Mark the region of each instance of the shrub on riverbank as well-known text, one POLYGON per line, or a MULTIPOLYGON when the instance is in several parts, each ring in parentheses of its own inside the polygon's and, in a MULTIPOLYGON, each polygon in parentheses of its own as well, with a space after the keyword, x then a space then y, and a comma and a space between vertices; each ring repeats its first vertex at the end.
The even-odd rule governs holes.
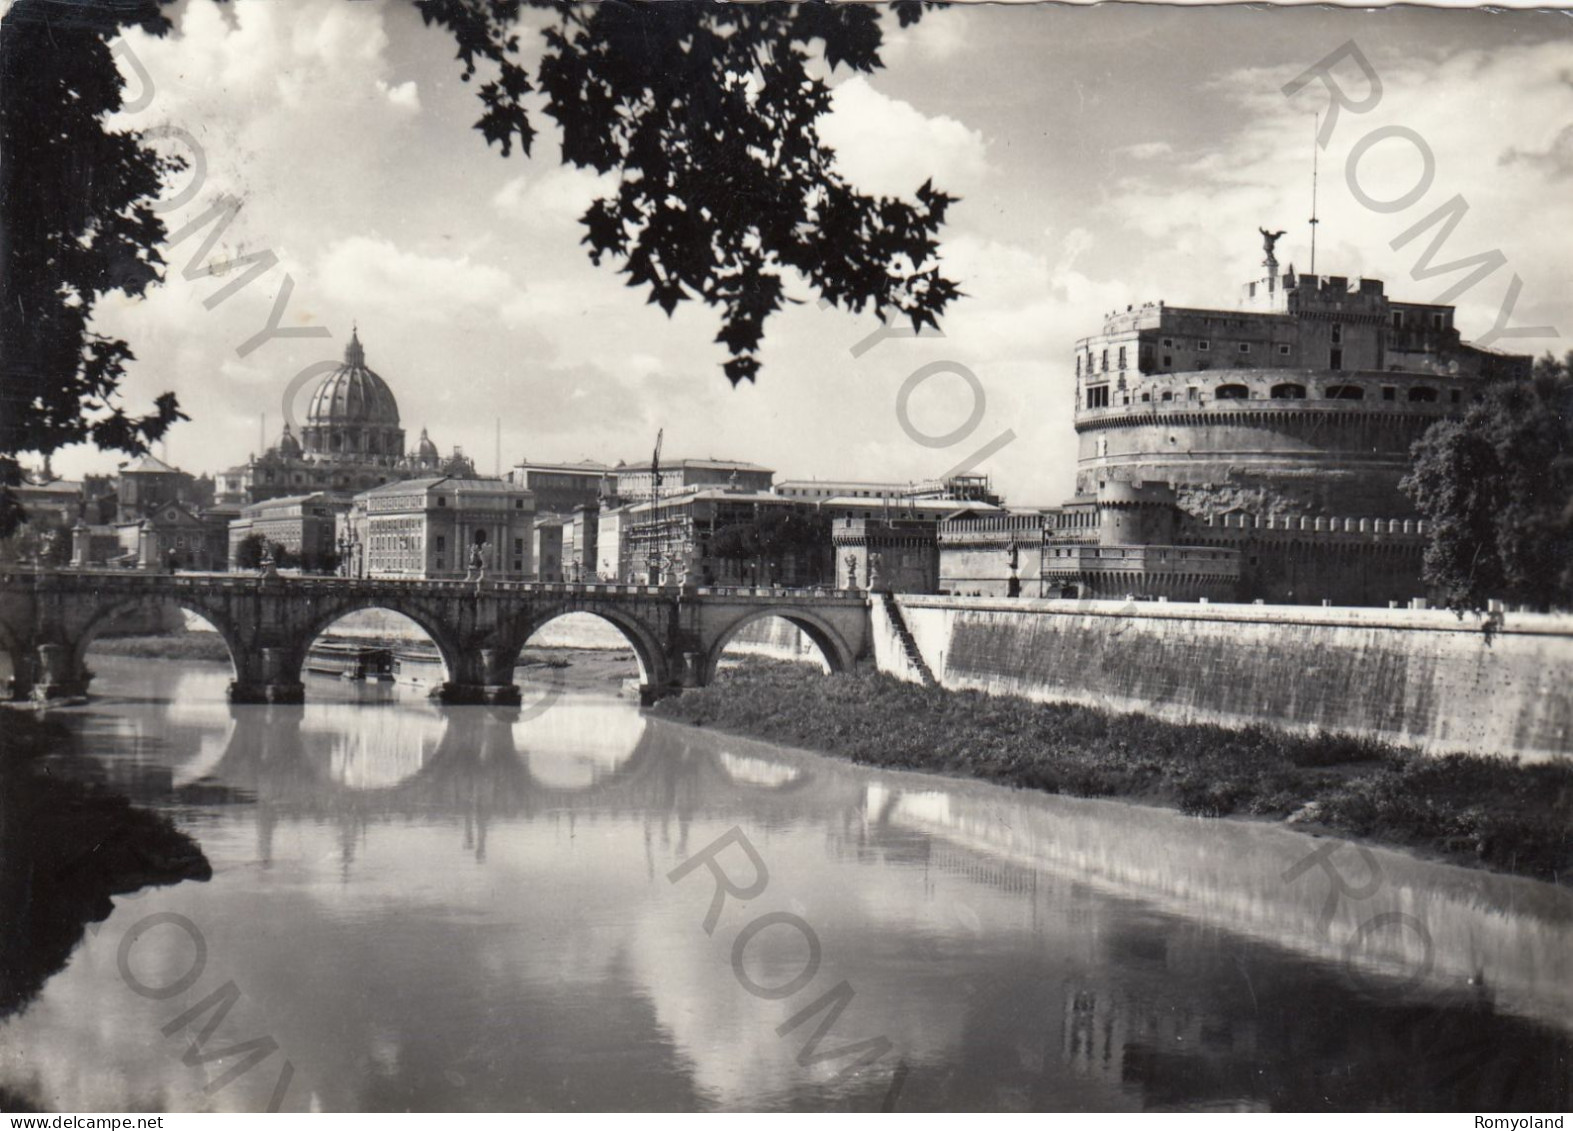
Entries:
POLYGON ((1039 704, 1016 698, 921 687, 870 671, 827 676, 790 664, 751 660, 718 675, 714 684, 659 703, 657 713, 696 725, 708 725, 843 756, 864 764, 952 773, 1069 795, 1117 797, 1170 805, 1197 816, 1245 815, 1313 821, 1334 831, 1474 858, 1496 868, 1564 883, 1573 875, 1573 766, 1554 764, 1523 766, 1501 759, 1460 754, 1435 759, 1410 749, 1334 735, 1288 735, 1262 726, 1236 730, 1208 725, 1184 725, 1075 705, 1039 704))
POLYGON ((97 638, 91 644, 90 651, 103 654, 189 660, 230 662, 229 651, 223 639, 215 632, 184 632, 164 635, 141 635, 97 638))

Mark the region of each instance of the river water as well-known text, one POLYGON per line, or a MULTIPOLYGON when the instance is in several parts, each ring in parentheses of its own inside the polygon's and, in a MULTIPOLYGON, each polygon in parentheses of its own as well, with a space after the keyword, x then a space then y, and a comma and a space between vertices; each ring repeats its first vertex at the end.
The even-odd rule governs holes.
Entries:
POLYGON ((519 1109, 1422 1109, 1542 1111, 1568 1107, 1573 980, 1573 898, 1566 890, 1313 839, 1288 830, 853 767, 830 759, 662 722, 613 697, 531 688, 522 711, 438 707, 411 689, 310 679, 305 707, 230 707, 222 665, 95 657, 95 701, 63 712, 74 741, 36 767, 52 788, 165 814, 201 853, 196 862, 150 832, 129 832, 97 856, 114 855, 114 874, 44 864, 12 837, 5 894, 52 907, 58 946, 26 941, 5 951, 26 982, 0 1025, 0 1101, 57 1111, 519 1109), (721 893, 708 861, 751 899, 721 893), (48 884, 83 887, 74 900, 48 884))

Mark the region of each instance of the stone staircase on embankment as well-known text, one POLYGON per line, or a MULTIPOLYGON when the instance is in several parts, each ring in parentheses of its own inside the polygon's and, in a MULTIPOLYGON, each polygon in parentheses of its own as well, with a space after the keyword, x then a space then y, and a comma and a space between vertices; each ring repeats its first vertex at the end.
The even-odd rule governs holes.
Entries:
POLYGON ((937 681, 918 647, 917 643, 907 624, 903 613, 893 593, 889 591, 882 591, 880 597, 886 614, 900 642, 908 663, 917 674, 921 685, 928 687, 938 686, 937 681))

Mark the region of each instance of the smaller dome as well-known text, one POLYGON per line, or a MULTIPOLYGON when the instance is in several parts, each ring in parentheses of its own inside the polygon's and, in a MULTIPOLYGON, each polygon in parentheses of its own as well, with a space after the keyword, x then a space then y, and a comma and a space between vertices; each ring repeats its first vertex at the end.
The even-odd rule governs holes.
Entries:
POLYGON ((299 458, 302 453, 301 445, 298 439, 294 436, 288 423, 286 423, 278 447, 279 454, 286 458, 299 458))
POLYGON ((421 431, 417 449, 417 457, 423 460, 435 460, 439 458, 439 453, 437 447, 428 437, 427 430, 423 427, 421 431))

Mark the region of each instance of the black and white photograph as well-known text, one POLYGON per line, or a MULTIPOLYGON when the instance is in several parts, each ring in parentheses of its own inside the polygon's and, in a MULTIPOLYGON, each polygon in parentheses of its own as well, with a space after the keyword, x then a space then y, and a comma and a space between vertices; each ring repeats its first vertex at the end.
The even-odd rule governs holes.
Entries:
POLYGON ((1487 7, 692 0, 0 0, 0 1130, 193 1128, 235 1116, 568 1113, 1054 1113, 1080 1127, 1176 1113, 1380 1114, 1429 1131, 1554 1131, 1573 1098, 1573 10, 1487 7))

